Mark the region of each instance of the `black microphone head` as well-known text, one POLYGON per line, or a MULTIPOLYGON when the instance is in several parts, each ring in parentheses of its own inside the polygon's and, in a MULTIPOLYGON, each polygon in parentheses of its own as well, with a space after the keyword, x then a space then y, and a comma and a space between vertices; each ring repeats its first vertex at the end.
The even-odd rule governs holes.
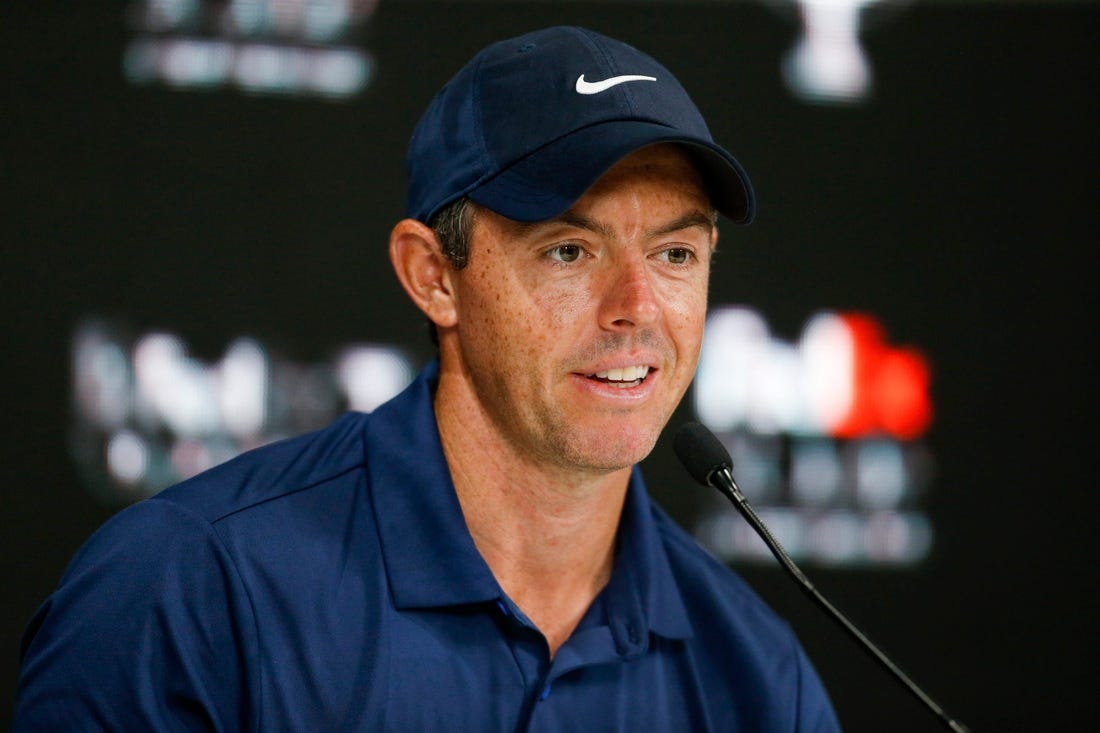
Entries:
POLYGON ((676 454, 690 475, 703 485, 710 485, 709 480, 714 471, 723 468, 732 469, 732 460, 724 445, 708 428, 697 422, 690 422, 683 425, 674 436, 673 446, 676 454))

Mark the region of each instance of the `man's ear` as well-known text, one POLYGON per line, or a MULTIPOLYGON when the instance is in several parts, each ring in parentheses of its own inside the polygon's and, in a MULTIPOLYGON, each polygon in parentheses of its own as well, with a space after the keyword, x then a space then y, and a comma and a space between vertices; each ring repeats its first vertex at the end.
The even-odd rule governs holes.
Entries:
POLYGON ((433 230, 422 223, 411 219, 404 219, 396 224, 391 233, 389 247, 390 258, 398 279, 412 300, 438 328, 452 327, 458 319, 451 276, 453 269, 442 252, 441 246, 433 230))

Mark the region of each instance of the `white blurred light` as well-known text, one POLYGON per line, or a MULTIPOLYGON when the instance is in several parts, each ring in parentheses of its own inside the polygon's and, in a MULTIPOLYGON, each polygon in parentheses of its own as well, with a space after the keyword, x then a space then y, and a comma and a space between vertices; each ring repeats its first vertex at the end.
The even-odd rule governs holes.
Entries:
POLYGON ((772 337, 762 316, 752 309, 738 306, 713 308, 708 318, 700 353, 693 394, 695 410, 701 421, 713 430, 724 432, 742 426, 761 434, 788 432, 827 434, 828 424, 821 422, 823 415, 822 403, 844 402, 843 383, 852 381, 851 374, 837 373, 845 364, 844 360, 826 351, 838 347, 838 341, 823 339, 820 327, 809 333, 813 341, 790 344, 772 337), (840 381, 841 396, 823 396, 818 393, 833 395, 834 381, 840 381))
POLYGON ((783 71, 788 84, 798 95, 811 100, 849 102, 862 100, 870 91, 872 80, 870 64, 859 42, 860 12, 876 0, 799 0, 803 24, 803 34, 783 62, 783 71))
POLYGON ((838 500, 842 487, 842 469, 836 446, 829 440, 809 440, 797 443, 792 449, 791 462, 791 491, 793 499, 804 506, 817 507, 827 506, 838 500))
POLYGON ((347 397, 349 409, 370 412, 397 394, 411 382, 413 375, 411 366, 405 358, 388 348, 368 346, 354 346, 345 350, 337 360, 337 377, 347 397))
POLYGON ((737 433, 732 440, 724 441, 734 464, 739 485, 746 497, 753 503, 774 502, 779 499, 783 481, 780 468, 780 453, 781 447, 778 441, 771 436, 759 436, 746 433, 737 433))
POLYGON ((764 319, 752 309, 741 307, 714 308, 709 316, 699 359, 694 392, 695 408, 700 420, 714 430, 730 430, 737 426, 745 426, 758 433, 773 434, 796 427, 804 410, 800 407, 801 395, 797 389, 800 366, 793 347, 772 338, 764 319))
POLYGON ((717 432, 730 430, 739 424, 747 421, 747 416, 755 412, 753 405, 755 398, 753 378, 759 365, 767 363, 766 355, 769 348, 769 331, 762 317, 752 309, 739 307, 714 308, 708 318, 696 373, 694 393, 695 411, 701 421, 717 432))
POLYGON ((237 438, 247 438, 261 433, 267 414, 267 402, 269 381, 268 358, 262 347, 252 339, 242 338, 234 341, 229 347, 217 372, 219 405, 226 431, 237 438))
POLYGON ((142 438, 132 431, 125 430, 114 434, 107 443, 106 459, 109 472, 120 482, 131 485, 136 484, 143 479, 149 464, 149 452, 145 442, 142 438))
POLYGON ((899 446, 895 442, 884 440, 873 440, 856 443, 856 476, 855 487, 857 498, 862 506, 872 509, 887 509, 897 507, 905 497, 908 486, 906 466, 899 446))
POLYGON ((916 512, 902 513, 891 511, 876 512, 869 517, 865 535, 865 544, 869 559, 878 562, 888 562, 896 564, 912 564, 921 560, 930 553, 933 537, 931 524, 925 516, 916 512))
POLYGON ((296 87, 303 63, 301 52, 295 49, 285 49, 275 46, 263 44, 250 44, 240 48, 234 63, 233 79, 246 90, 259 91, 285 91, 296 87))
POLYGON ((94 325, 81 330, 74 342, 74 354, 73 359, 75 400, 78 408, 84 417, 103 429, 113 430, 123 426, 132 406, 132 376, 128 359, 120 346, 111 339, 106 332, 94 325))
POLYGON ((229 73, 233 58, 233 48, 226 42, 189 39, 167 41, 162 44, 157 64, 160 77, 169 84, 182 86, 203 87, 217 86, 224 83, 229 73))
POLYGON ((799 390, 790 388, 799 382, 801 364, 795 349, 776 340, 770 340, 767 345, 767 356, 755 366, 752 380, 753 386, 749 412, 747 416, 749 426, 755 433, 772 434, 795 429, 804 424, 803 398, 799 390))
POLYGON ((339 97, 354 95, 366 87, 372 75, 373 63, 369 55, 357 50, 345 49, 335 49, 314 53, 309 71, 307 88, 324 95, 339 97))
POLYGON ((864 550, 863 533, 864 521, 857 513, 846 511, 832 511, 821 515, 813 520, 806 529, 805 542, 812 551, 814 558, 827 564, 853 564, 863 559, 864 550))
POLYGON ((854 343, 850 330, 835 313, 818 313, 807 322, 799 347, 803 369, 801 373, 802 392, 806 397, 806 407, 810 424, 820 426, 837 425, 848 413, 852 406, 854 385, 854 343))
MULTIPOLYGON (((772 535, 787 552, 793 557, 803 555, 806 550, 806 544, 807 536, 804 517, 800 511, 784 507, 762 507, 756 511, 760 519, 769 529, 772 535)), ((746 523, 742 522, 749 534, 756 535, 755 531, 746 523)))
POLYGON ((139 401, 176 434, 185 437, 197 437, 210 434, 219 428, 220 417, 211 377, 205 367, 187 356, 183 342, 171 334, 156 333, 145 337, 139 341, 134 351, 134 365, 139 401))
POLYGON ((227 2, 135 0, 130 8, 141 33, 128 44, 123 57, 124 77, 136 84, 162 82, 181 89, 235 86, 253 94, 304 95, 341 99, 358 94, 369 85, 375 64, 370 54, 351 45, 330 45, 351 42, 350 31, 373 15, 378 0, 234 0, 227 2))

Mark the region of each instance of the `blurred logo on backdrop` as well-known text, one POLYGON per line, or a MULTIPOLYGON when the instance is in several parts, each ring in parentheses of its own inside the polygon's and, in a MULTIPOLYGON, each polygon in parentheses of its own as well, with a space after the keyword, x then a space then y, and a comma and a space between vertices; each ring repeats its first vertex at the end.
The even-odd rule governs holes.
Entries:
MULTIPOLYGON (((870 314, 822 312, 810 317, 796 342, 788 343, 772 335, 762 314, 748 307, 718 307, 710 311, 692 398, 697 418, 714 431, 730 451, 739 484, 770 529, 793 557, 824 565, 912 565, 927 557, 933 538, 932 526, 919 505, 930 484, 933 458, 921 440, 931 423, 930 372, 926 358, 915 348, 890 346, 884 327, 870 314)), ((731 507, 716 498, 714 508, 694 527, 698 538, 723 559, 772 561, 767 547, 731 507)))
MULTIPOLYGON (((125 49, 122 66, 125 79, 136 85, 160 84, 182 90, 233 88, 252 94, 342 99, 356 96, 368 87, 374 74, 374 59, 356 40, 377 9, 379 0, 131 0, 126 15, 133 34, 125 49)), ((781 60, 781 73, 789 91, 804 102, 830 104, 861 104, 870 97, 874 84, 872 62, 860 38, 914 0, 759 0, 798 26, 797 38, 781 60)))
POLYGON ((238 89, 250 94, 343 99, 356 96, 369 86, 375 66, 371 55, 355 42, 356 36, 375 11, 377 0, 132 0, 126 14, 134 33, 123 54, 123 74, 129 82, 138 85, 161 84, 180 89, 238 89))
POLYGON ((857 105, 867 102, 875 90, 875 76, 872 58, 863 42, 875 30, 905 9, 915 0, 760 0, 799 26, 796 40, 781 59, 782 77, 789 91, 801 101, 812 104, 857 105))
POLYGON ((137 501, 254 447, 323 427, 344 410, 371 411, 411 383, 415 369, 400 349, 388 345, 354 344, 339 348, 330 360, 304 364, 280 356, 255 338, 242 336, 229 343, 219 358, 205 361, 192 355, 182 337, 163 330, 128 337, 123 327, 100 320, 88 320, 74 331, 72 348, 74 422, 70 437, 71 451, 92 489, 108 504, 137 501))
MULTIPOLYGON (((811 316, 795 343, 772 336, 764 317, 751 307, 720 306, 711 309, 692 393, 695 416, 714 431, 730 450, 739 484, 790 555, 810 563, 837 566, 909 566, 924 560, 932 546, 933 528, 920 506, 931 481, 932 458, 921 439, 932 421, 928 362, 918 349, 890 345, 884 327, 869 314, 822 312, 811 316)), ((371 411, 411 383, 416 367, 397 345, 353 344, 337 348, 330 359, 315 363, 296 363, 250 336, 235 337, 216 358, 203 360, 192 354, 183 338, 166 330, 130 335, 123 326, 91 319, 75 329, 72 346, 73 454, 89 485, 109 505, 137 501, 254 447, 322 427, 345 410, 371 411)), ((770 554, 757 536, 718 496, 693 527, 698 540, 725 561, 770 561, 770 554)))

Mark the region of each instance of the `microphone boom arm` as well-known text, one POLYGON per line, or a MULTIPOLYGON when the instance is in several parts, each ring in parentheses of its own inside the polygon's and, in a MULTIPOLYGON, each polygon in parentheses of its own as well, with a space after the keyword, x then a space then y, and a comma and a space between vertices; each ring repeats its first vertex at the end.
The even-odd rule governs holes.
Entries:
POLYGON ((955 733, 969 733, 969 729, 950 715, 924 691, 840 611, 827 600, 793 561, 761 520, 734 480, 730 468, 726 465, 719 465, 708 473, 705 481, 726 496, 762 539, 783 568, 798 584, 811 600, 831 618, 871 656, 890 672, 896 679, 931 710, 947 728, 955 733))

